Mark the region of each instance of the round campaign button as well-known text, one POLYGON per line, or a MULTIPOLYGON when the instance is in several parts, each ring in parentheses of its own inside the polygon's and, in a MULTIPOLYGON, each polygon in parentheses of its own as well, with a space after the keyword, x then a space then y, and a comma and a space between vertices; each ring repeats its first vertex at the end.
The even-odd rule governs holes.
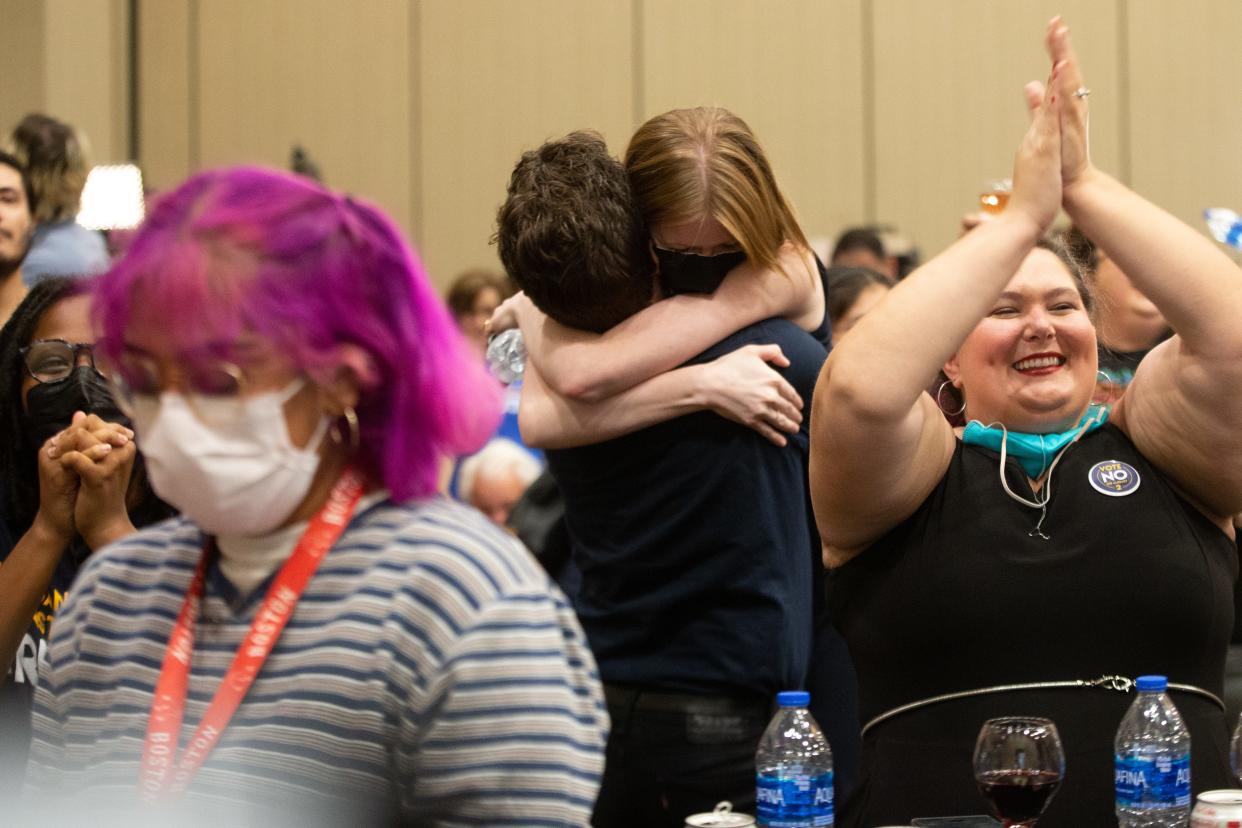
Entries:
POLYGON ((1133 493, 1139 487, 1141 480, 1138 471, 1132 466, 1124 462, 1116 460, 1107 460, 1095 464, 1089 471, 1088 476, 1091 486, 1099 492, 1109 496, 1125 496, 1133 493))

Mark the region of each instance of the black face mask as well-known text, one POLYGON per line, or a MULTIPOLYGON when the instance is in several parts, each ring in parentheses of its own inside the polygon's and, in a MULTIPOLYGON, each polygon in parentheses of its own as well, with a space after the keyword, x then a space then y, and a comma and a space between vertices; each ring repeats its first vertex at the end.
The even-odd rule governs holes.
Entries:
POLYGON ((663 250, 657 247, 655 253, 659 264, 661 281, 664 291, 668 296, 683 293, 714 293, 730 270, 744 262, 746 258, 744 251, 739 251, 709 256, 663 250))
POLYGON ((41 383, 30 389, 27 395, 27 410, 22 416, 22 425, 27 441, 37 450, 50 438, 71 424, 73 414, 78 411, 96 415, 108 422, 131 426, 130 420, 119 409, 103 376, 89 365, 80 365, 67 378, 50 383, 41 383))

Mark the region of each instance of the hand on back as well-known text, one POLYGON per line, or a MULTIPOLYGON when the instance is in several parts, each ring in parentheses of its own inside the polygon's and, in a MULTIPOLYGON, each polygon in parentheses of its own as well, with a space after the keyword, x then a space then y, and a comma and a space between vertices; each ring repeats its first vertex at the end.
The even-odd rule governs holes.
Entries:
POLYGON ((769 365, 788 367, 790 363, 777 344, 764 345, 747 345, 706 365, 715 377, 707 386, 715 390, 709 403, 713 411, 727 419, 753 429, 778 446, 786 445, 785 433, 795 434, 801 425, 803 401, 791 384, 769 365))

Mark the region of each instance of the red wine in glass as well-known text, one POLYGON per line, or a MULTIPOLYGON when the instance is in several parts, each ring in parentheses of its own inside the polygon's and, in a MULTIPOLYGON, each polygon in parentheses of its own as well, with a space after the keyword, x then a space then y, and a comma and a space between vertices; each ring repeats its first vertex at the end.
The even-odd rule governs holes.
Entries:
POLYGON ((1034 825, 1058 787, 1064 773, 1064 755, 1055 724, 1046 718, 1032 717, 1006 717, 989 720, 982 725, 976 744, 973 761, 975 778, 980 791, 989 801, 996 816, 1000 818, 1006 828, 1029 828, 1034 825))
POLYGON ((1031 824, 1041 815, 1050 798, 1060 784, 1060 774, 1054 771, 1042 770, 996 770, 981 772, 977 778, 978 789, 991 804, 993 813, 1003 821, 1006 826, 1031 824))

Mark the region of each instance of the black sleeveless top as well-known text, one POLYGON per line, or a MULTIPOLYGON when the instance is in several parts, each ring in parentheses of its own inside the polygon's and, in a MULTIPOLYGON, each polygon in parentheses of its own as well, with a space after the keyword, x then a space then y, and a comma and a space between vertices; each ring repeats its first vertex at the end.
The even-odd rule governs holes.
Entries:
MULTIPOLYGON (((833 616, 848 642, 858 674, 863 722, 901 704, 946 693, 1005 684, 1154 673, 1222 695, 1224 660, 1233 620, 1233 585, 1239 568, 1234 544, 1221 530, 1178 495, 1121 431, 1108 423, 1069 448, 1053 473, 1051 498, 1043 528, 1050 540, 1030 536, 1040 511, 1011 500, 999 484, 997 452, 959 442, 945 476, 915 513, 832 575, 833 616), (1104 494, 1089 478, 1109 490, 1108 461, 1121 461, 1124 474, 1138 473, 1138 488, 1112 482, 1122 493, 1104 494)), ((1056 721, 1066 753, 1066 775, 1039 827, 1113 825, 1112 745, 1116 729, 1134 696, 1108 690, 1066 689, 1002 693, 933 705, 881 722, 864 737, 864 783, 842 808, 841 826, 908 823, 912 818, 987 813, 987 806, 975 788, 971 763, 974 740, 984 719, 1004 715, 1044 715, 1056 721)), ((1192 733, 1192 784, 1194 791, 1233 786, 1227 755, 1229 729, 1219 708, 1201 696, 1176 692, 1171 695, 1192 733)), ((1010 458, 1005 475, 1013 493, 1035 499, 1021 466, 1010 458)))
POLYGON ((832 337, 831 326, 828 311, 828 299, 829 281, 827 269, 822 261, 815 255, 818 276, 822 283, 824 296, 824 315, 816 329, 809 333, 817 340, 830 352, 832 347, 832 337))

